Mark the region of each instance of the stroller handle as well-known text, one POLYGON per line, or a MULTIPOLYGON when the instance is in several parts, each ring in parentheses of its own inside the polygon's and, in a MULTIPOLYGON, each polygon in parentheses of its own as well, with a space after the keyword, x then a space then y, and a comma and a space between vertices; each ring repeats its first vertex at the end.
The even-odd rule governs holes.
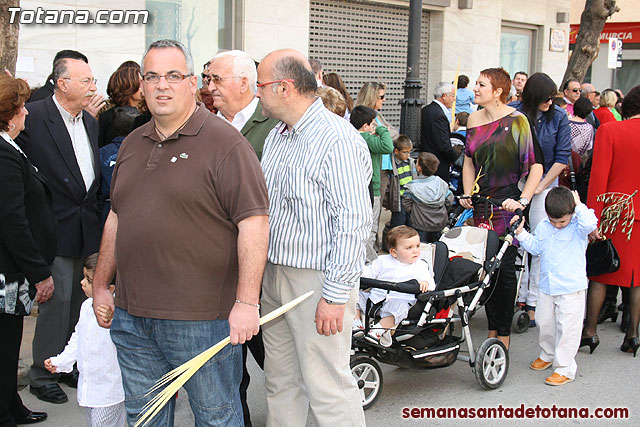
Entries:
POLYGON ((395 282, 383 281, 375 279, 360 277, 360 289, 375 288, 395 291, 403 293, 412 294, 421 294, 420 286, 419 282, 414 279, 402 282, 395 282))

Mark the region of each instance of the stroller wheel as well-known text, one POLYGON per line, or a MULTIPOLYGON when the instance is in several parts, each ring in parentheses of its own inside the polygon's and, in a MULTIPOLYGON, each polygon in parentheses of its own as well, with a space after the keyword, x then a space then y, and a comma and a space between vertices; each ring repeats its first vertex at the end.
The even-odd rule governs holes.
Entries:
POLYGON ((496 338, 490 338, 485 340, 477 351, 475 363, 475 371, 476 377, 481 386, 486 389, 496 389, 503 383, 508 373, 509 361, 509 354, 506 348, 502 342, 496 338))
POLYGON ((511 325, 512 331, 516 333, 521 334, 525 332, 529 329, 530 321, 529 315, 526 311, 522 310, 516 310, 513 316, 511 325))
POLYGON ((383 378, 381 369, 379 365, 376 361, 365 355, 360 353, 351 357, 350 364, 352 374, 355 379, 361 394, 363 407, 365 410, 372 406, 378 398, 382 389, 383 383, 383 378))

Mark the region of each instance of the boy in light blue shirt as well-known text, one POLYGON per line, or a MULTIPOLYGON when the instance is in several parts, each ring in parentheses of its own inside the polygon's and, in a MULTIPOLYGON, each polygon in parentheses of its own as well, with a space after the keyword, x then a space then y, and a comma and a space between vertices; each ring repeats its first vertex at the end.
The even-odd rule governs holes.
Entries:
POLYGON ((545 380, 545 384, 557 386, 565 384, 575 379, 577 368, 575 356, 579 348, 585 307, 585 295, 588 283, 586 272, 586 251, 589 234, 596 230, 598 220, 593 211, 582 204, 577 192, 564 187, 559 186, 552 189, 545 198, 545 210, 548 217, 538 224, 533 235, 524 230, 522 223, 516 232, 516 237, 524 249, 531 254, 541 257, 538 304, 536 311, 536 321, 539 331, 540 356, 529 366, 535 370, 544 370, 553 365, 554 373, 545 380))

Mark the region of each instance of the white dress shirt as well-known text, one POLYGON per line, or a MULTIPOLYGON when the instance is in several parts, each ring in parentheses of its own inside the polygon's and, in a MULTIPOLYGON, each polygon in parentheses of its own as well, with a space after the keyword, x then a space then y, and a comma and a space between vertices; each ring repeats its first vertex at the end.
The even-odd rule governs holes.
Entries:
POLYGON ((86 190, 88 190, 95 179, 94 160, 89 138, 82 119, 83 115, 82 111, 75 117, 66 111, 59 103, 54 94, 53 100, 62 117, 71 139, 74 151, 79 168, 85 184, 86 190))
MULTIPOLYGON (((240 132, 247 122, 255 112, 259 101, 258 97, 254 97, 252 101, 244 108, 235 115, 233 119, 230 123, 235 128, 240 132)), ((228 120, 219 110, 216 115, 228 121, 228 120)))
POLYGON ((56 366, 58 372, 71 372, 76 361, 78 366, 79 376, 77 390, 77 397, 79 405, 83 407, 104 407, 114 405, 124 401, 124 394, 120 370, 117 359, 116 349, 111 339, 109 330, 99 326, 92 307, 93 299, 89 298, 82 303, 79 320, 71 337, 63 352, 55 357, 51 357, 51 364, 56 366))

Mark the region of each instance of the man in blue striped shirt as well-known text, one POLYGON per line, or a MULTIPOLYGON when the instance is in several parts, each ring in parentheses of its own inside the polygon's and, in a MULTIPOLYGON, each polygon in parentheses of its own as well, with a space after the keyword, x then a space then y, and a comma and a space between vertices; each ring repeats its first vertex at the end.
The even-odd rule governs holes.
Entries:
POLYGON ((350 346, 350 327, 354 317, 359 278, 365 261, 364 243, 371 229, 371 212, 368 187, 372 172, 368 149, 364 140, 348 122, 325 109, 320 99, 315 97, 316 82, 307 59, 298 51, 287 49, 273 52, 266 56, 258 68, 258 96, 261 100, 264 115, 280 120, 265 141, 262 163, 270 199, 270 237, 267 265, 263 280, 262 308, 266 313, 310 290, 316 291, 313 297, 264 328, 265 364, 268 414, 267 426, 306 426, 309 402, 319 425, 364 426, 365 422, 359 392, 349 369, 350 346))

